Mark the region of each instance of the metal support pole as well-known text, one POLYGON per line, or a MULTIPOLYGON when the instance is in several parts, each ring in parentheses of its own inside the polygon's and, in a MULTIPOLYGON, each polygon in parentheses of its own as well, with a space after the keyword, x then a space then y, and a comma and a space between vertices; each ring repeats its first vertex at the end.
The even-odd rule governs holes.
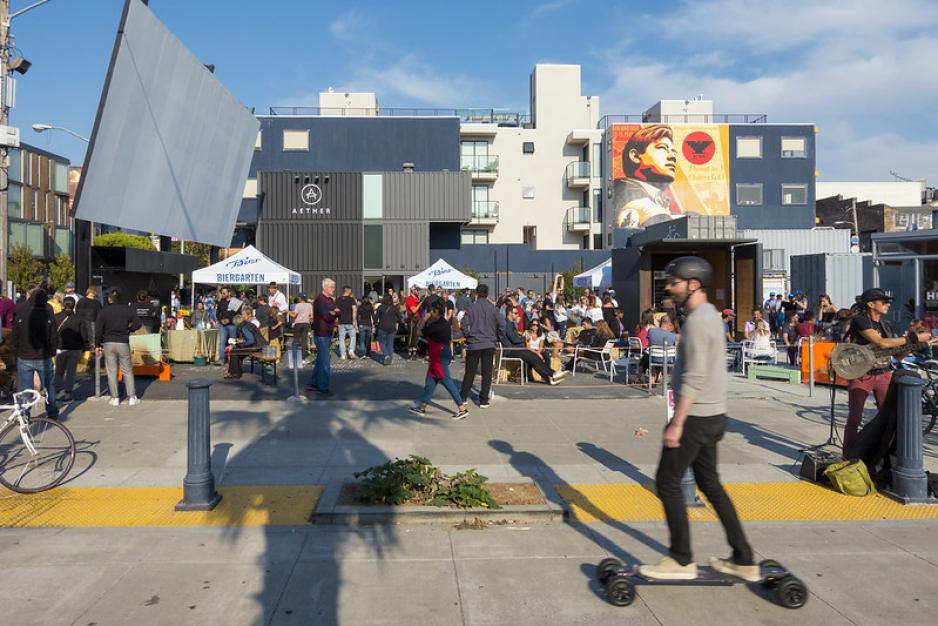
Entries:
MULTIPOLYGON (((814 393, 815 379, 814 348, 814 339, 813 335, 809 335, 808 340, 808 347, 809 355, 808 353, 809 367, 809 397, 813 397, 814 393)), ((831 380, 828 384, 834 385, 835 380, 831 380)))
POLYGON ((306 398, 300 393, 299 386, 299 378, 298 371, 303 358, 302 348, 296 347, 295 336, 293 342, 287 353, 288 361, 288 365, 291 369, 292 374, 293 394, 286 400, 294 402, 305 402, 306 398))
POLYGON ((210 423, 209 390, 212 383, 204 379, 195 379, 187 383, 188 391, 188 433, 187 472, 183 484, 183 499, 174 507, 178 511, 203 511, 212 510, 222 498, 216 491, 210 460, 210 423))
POLYGON ((923 466, 922 393, 926 382, 919 377, 906 375, 897 379, 898 395, 896 447, 896 464, 892 472, 892 486, 886 493, 905 504, 938 503, 936 500, 928 497, 927 476, 923 466))

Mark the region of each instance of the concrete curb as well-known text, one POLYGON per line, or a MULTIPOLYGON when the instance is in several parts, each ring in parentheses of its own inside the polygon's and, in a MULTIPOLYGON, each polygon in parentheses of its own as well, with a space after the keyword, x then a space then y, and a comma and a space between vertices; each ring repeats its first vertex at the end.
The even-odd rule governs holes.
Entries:
MULTIPOLYGON (((507 505, 495 510, 480 507, 467 509, 454 509, 430 506, 339 506, 337 502, 343 484, 350 481, 329 481, 310 518, 310 523, 318 525, 342 525, 352 527, 374 525, 401 524, 444 524, 451 525, 478 520, 491 523, 548 523, 561 522, 564 518, 564 508, 545 497, 545 503, 536 505, 507 505)), ((534 484, 543 495, 543 491, 532 481, 519 481, 501 480, 497 482, 514 482, 534 484)))

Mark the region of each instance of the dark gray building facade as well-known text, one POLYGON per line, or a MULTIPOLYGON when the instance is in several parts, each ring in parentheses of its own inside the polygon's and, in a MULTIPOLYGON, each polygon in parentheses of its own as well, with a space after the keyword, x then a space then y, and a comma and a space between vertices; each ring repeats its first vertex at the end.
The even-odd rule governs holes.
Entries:
POLYGON ((318 291, 322 278, 333 278, 339 286, 348 285, 358 294, 367 283, 381 289, 388 287, 401 288, 407 276, 422 272, 429 264, 431 232, 458 231, 459 225, 468 221, 471 215, 471 175, 466 172, 419 172, 415 171, 369 172, 280 171, 258 173, 257 201, 260 215, 256 232, 257 247, 276 261, 302 274, 303 289, 312 292, 318 291))

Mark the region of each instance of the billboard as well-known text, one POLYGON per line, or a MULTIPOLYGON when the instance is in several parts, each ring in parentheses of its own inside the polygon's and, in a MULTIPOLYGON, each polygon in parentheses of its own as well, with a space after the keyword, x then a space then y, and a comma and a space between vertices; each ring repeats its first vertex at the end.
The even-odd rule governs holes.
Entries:
POLYGON ((614 124, 610 127, 613 191, 611 202, 611 210, 607 211, 610 229, 643 227, 690 213, 709 215, 729 215, 729 129, 727 125, 705 124, 614 124))
POLYGON ((140 0, 126 0, 77 193, 75 216, 80 219, 225 247, 230 244, 259 127, 258 121, 193 54, 140 0))

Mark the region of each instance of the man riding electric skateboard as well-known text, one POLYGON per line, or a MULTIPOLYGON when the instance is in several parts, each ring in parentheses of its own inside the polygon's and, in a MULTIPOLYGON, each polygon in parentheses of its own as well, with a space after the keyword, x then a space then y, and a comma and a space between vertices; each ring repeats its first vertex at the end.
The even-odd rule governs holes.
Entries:
POLYGON ((663 447, 656 477, 657 493, 663 504, 670 534, 669 554, 658 563, 639 566, 639 574, 647 578, 662 580, 692 580, 699 574, 691 552, 690 531, 685 502, 681 487, 681 478, 689 467, 693 469, 696 482, 715 510, 724 528, 733 552, 729 559, 711 558, 710 564, 716 571, 753 582, 760 581, 760 570, 744 533, 733 504, 720 482, 717 469, 717 444, 725 432, 727 380, 724 328, 720 314, 708 300, 705 290, 712 278, 712 268, 706 260, 692 255, 674 259, 666 268, 667 282, 666 291, 686 312, 673 373, 673 382, 676 405, 674 415, 663 434, 663 447))

